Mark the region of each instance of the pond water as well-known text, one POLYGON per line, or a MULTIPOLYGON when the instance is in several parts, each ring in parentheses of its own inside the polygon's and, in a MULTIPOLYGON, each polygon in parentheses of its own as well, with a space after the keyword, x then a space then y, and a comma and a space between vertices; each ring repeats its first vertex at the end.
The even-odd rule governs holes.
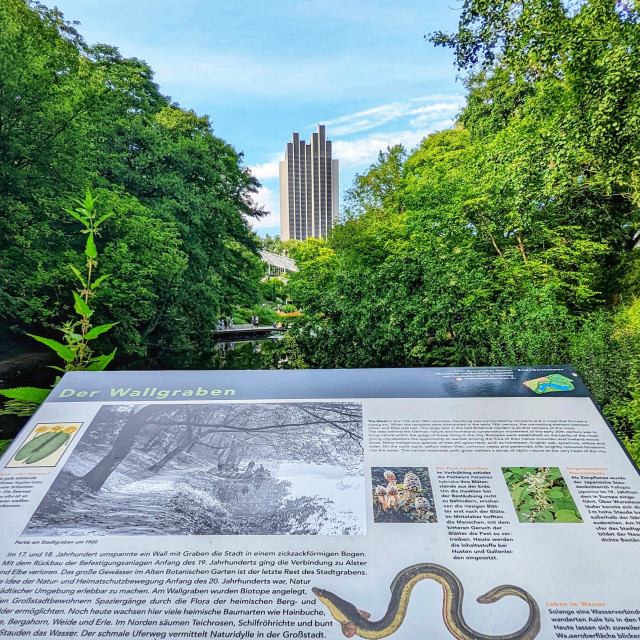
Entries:
MULTIPOLYGON (((229 342, 219 342, 213 351, 202 355, 195 361, 182 364, 182 368, 215 370, 219 369, 226 370, 232 369, 245 370, 268 369, 273 361, 272 355, 279 340, 275 339, 256 340, 229 342)), ((53 385, 57 372, 48 367, 44 366, 39 369, 31 370, 0 380, 0 389, 27 386, 46 388, 53 385)), ((13 439, 29 418, 14 416, 0 416, 0 439, 13 439)), ((173 368, 161 362, 155 362, 155 367, 150 367, 150 361, 138 361, 128 366, 122 363, 114 368, 148 369, 160 367, 173 368)))
POLYGON ((213 353, 207 356, 202 363, 204 369, 261 369, 268 368, 271 356, 278 342, 278 339, 229 342, 218 342, 213 353))

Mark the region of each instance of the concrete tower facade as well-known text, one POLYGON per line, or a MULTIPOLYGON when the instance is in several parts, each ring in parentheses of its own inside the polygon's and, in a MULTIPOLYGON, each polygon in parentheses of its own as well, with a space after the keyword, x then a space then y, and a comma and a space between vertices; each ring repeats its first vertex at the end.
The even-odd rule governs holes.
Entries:
POLYGON ((300 138, 299 133, 293 133, 292 141, 286 145, 285 160, 279 163, 280 191, 281 240, 297 239, 302 240, 308 237, 326 237, 338 215, 339 199, 339 160, 332 158, 332 142, 326 139, 325 125, 319 125, 317 133, 313 133, 310 145, 300 138))

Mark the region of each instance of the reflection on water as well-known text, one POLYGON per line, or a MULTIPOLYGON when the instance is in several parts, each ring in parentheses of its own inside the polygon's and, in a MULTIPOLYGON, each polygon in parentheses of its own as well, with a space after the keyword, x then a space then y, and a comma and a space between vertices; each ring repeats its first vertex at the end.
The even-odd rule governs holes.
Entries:
MULTIPOLYGON (((273 361, 272 355, 282 335, 277 338, 230 342, 218 342, 213 352, 199 354, 195 357, 173 353, 169 356, 147 357, 143 359, 127 360, 125 356, 118 357, 109 368, 118 369, 153 370, 158 369, 232 369, 236 370, 271 369, 273 361)), ((45 388, 53 386, 57 373, 47 366, 40 369, 26 371, 17 375, 5 376, 0 381, 0 389, 27 386, 45 388)), ((27 421, 26 417, 10 416, 3 416, 0 422, 0 440, 14 438, 27 421)))
POLYGON ((328 464, 268 461, 262 467, 263 475, 237 478, 214 470, 210 465, 202 466, 194 456, 189 456, 154 476, 145 475, 138 479, 116 472, 97 493, 86 490, 78 476, 63 468, 57 483, 47 495, 24 530, 22 535, 45 536, 130 535, 298 535, 360 535, 366 531, 366 515, 363 497, 364 483, 362 476, 345 475, 345 468, 328 464))
POLYGON ((269 368, 270 357, 278 341, 277 339, 258 340, 229 342, 217 342, 215 352, 203 362, 204 368, 211 369, 262 369, 269 368))

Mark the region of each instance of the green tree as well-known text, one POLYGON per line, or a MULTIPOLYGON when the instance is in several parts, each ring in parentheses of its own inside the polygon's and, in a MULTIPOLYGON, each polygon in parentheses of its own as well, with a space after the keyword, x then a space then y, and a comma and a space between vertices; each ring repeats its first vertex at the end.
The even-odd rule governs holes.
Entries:
POLYGON ((482 93, 485 113, 503 107, 505 124, 530 102, 529 119, 535 111, 547 122, 537 139, 546 147, 541 158, 547 161, 546 184, 564 195, 565 190, 581 193, 589 191, 600 199, 609 198, 612 206, 622 199, 633 206, 621 206, 610 233, 620 234, 622 228, 627 251, 636 246, 638 236, 638 171, 640 160, 640 101, 636 90, 640 77, 640 29, 638 9, 633 5, 613 0, 586 0, 576 3, 536 0, 517 2, 465 0, 457 34, 435 33, 431 38, 436 44, 453 47, 459 68, 470 72, 469 84, 473 88, 468 106, 478 108, 480 101, 472 96, 482 93), (521 96, 514 102, 512 111, 505 110, 505 100, 495 99, 506 90, 507 94, 521 96))
POLYGON ((123 58, 116 48, 103 44, 89 47, 60 12, 26 0, 8 0, 0 5, 0 154, 0 232, 5 243, 0 258, 0 334, 7 345, 11 335, 58 326, 66 314, 63 293, 69 282, 68 263, 79 247, 66 216, 60 213, 65 203, 91 185, 115 213, 104 239, 104 261, 115 278, 104 285, 102 302, 96 307, 96 318, 103 322, 120 321, 113 335, 123 354, 143 356, 151 345, 165 354, 206 348, 218 313, 228 311, 236 304, 252 304, 258 300, 258 283, 261 273, 255 236, 249 230, 247 219, 262 213, 252 200, 258 184, 232 146, 214 135, 209 118, 180 108, 160 92, 150 67, 140 60, 123 58))
POLYGON ((61 209, 73 194, 84 191, 88 175, 82 161, 84 154, 84 141, 80 132, 92 112, 92 99, 88 81, 90 64, 80 53, 86 50, 84 43, 73 27, 63 20, 61 14, 38 5, 33 10, 22 0, 8 0, 0 4, 0 132, 0 231, 4 244, 0 257, 0 306, 6 319, 16 319, 32 327, 38 322, 54 322, 60 318, 61 308, 56 286, 65 270, 62 261, 52 256, 52 245, 62 250, 69 247, 69 221, 61 209))

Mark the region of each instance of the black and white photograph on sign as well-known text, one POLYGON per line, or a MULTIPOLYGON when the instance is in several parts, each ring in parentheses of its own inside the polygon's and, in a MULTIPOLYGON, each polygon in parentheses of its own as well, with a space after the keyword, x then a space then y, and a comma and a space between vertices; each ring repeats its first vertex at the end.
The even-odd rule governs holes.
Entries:
POLYGON ((25 528, 23 535, 45 536, 130 535, 266 535, 287 534, 310 535, 364 535, 366 524, 364 488, 361 404, 351 402, 308 402, 300 403, 276 403, 105 405, 99 410, 25 528))

